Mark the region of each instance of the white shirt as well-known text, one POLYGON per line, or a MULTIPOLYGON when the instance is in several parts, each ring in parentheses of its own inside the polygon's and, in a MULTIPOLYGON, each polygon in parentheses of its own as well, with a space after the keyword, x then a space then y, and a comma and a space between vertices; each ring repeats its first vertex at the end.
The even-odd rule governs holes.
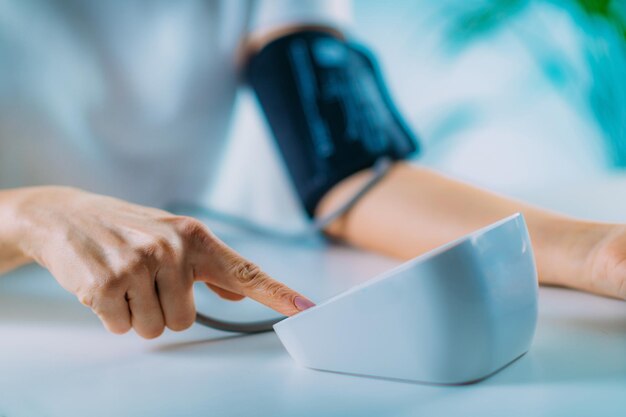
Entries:
POLYGON ((102 1, 68 0, 63 2, 6 0, 0 3, 0 188, 47 184, 65 184, 150 205, 160 206, 172 200, 192 200, 207 188, 223 151, 238 83, 235 61, 236 47, 247 33, 267 30, 283 25, 303 23, 343 25, 350 6, 333 0, 260 0, 189 0, 167 1, 113 0, 102 1))

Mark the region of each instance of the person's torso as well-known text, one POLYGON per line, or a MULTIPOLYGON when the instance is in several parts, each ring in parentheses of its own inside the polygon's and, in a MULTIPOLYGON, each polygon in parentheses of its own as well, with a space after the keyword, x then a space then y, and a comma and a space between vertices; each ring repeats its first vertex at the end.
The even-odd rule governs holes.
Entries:
POLYGON ((217 163, 230 120, 237 81, 234 56, 237 45, 246 28, 249 5, 247 0, 210 1, 206 0, 154 1, 125 0, 48 2, 15 0, 0 3, 0 188, 44 184, 66 184, 125 198, 146 204, 161 205, 169 199, 189 198, 202 191, 217 163))

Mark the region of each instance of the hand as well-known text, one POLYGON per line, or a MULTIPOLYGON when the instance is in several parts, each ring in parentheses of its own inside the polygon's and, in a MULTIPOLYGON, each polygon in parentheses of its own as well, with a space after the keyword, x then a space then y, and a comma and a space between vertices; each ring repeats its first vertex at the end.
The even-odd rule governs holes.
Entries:
POLYGON ((194 281, 203 281, 220 296, 231 301, 249 297, 262 303, 285 315, 292 315, 313 305, 309 300, 263 273, 257 266, 243 258, 216 237, 201 223, 189 217, 176 216, 164 211, 132 204, 113 198, 97 195, 66 187, 40 187, 27 190, 18 209, 24 225, 22 246, 25 253, 49 270, 59 283, 95 312, 109 331, 119 334, 125 333, 132 327, 140 335, 146 338, 158 337, 166 327, 179 331, 191 326, 196 316, 192 288, 194 281))

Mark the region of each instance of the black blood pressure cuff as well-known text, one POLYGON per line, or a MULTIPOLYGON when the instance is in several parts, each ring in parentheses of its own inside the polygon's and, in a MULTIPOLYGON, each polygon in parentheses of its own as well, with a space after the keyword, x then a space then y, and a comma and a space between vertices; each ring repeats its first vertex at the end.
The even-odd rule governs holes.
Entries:
POLYGON ((402 119, 390 98, 374 59, 364 48, 337 38, 325 32, 306 31, 290 35, 271 42, 251 58, 246 69, 246 78, 255 92, 268 121, 298 193, 308 214, 312 217, 318 203, 327 191, 343 179, 361 170, 371 167, 381 158, 400 159, 418 151, 418 142, 402 119))

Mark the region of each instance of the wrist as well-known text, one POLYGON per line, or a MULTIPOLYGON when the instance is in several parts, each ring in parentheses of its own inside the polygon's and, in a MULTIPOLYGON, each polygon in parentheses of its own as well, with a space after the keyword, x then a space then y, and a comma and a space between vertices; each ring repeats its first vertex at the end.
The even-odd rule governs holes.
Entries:
POLYGON ((586 287, 591 275, 593 267, 592 263, 596 252, 609 232, 612 225, 574 219, 553 215, 549 215, 539 221, 529 222, 529 228, 533 244, 540 282, 544 284, 564 286, 582 289, 586 287))
POLYGON ((2 216, 7 226, 6 233, 6 239, 9 245, 14 249, 14 253, 22 257, 25 262, 35 261, 45 267, 42 256, 43 242, 49 241, 48 232, 55 223, 53 205, 54 199, 63 193, 68 193, 71 189, 67 187, 47 186, 27 187, 4 191, 2 198, 2 216))
POLYGON ((27 220, 22 211, 22 202, 26 195, 28 189, 24 188, 19 188, 0 191, 0 272, 4 272, 34 260, 27 249, 29 232, 28 234, 27 220))

